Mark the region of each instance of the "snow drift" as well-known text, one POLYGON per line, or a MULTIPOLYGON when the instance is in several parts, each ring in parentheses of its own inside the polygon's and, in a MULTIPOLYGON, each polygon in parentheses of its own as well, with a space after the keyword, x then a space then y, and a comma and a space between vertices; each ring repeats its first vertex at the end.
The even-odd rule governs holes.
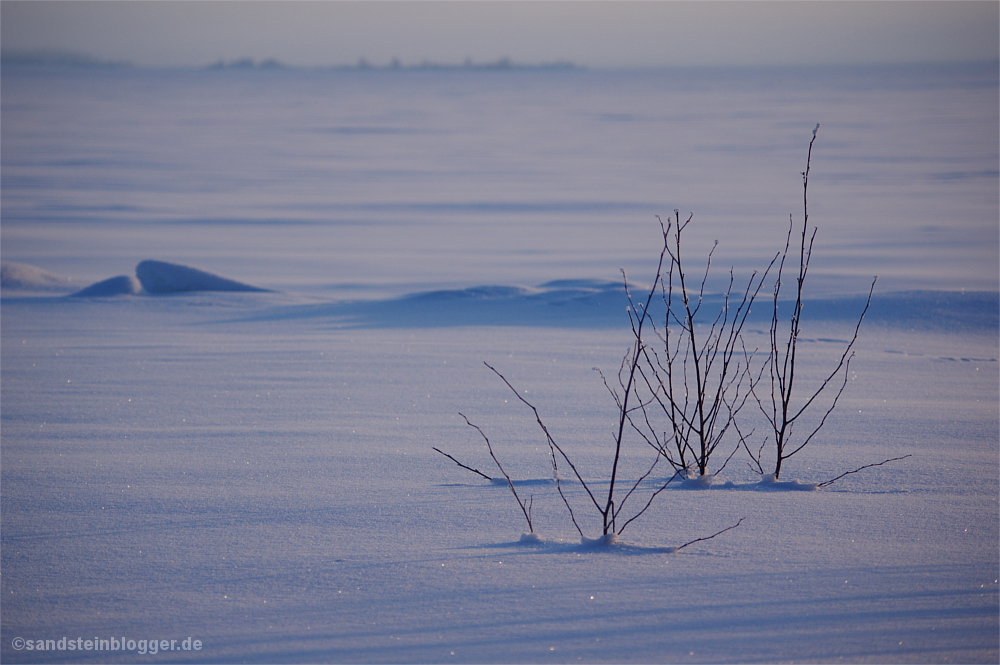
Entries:
POLYGON ((73 288, 77 285, 72 278, 56 274, 28 264, 13 262, 3 262, 0 266, 0 288, 13 291, 65 291, 73 288))
POLYGON ((136 274, 145 291, 152 294, 163 294, 196 291, 226 291, 249 292, 264 292, 268 290, 219 276, 212 273, 188 266, 153 260, 144 260, 137 265, 136 274))
MULTIPOLYGON (((268 290, 223 277, 197 268, 155 260, 144 260, 136 266, 136 276, 122 275, 100 281, 68 295, 72 297, 109 297, 123 295, 135 295, 143 293, 158 295, 189 292, 216 291, 221 292, 267 292, 268 290)), ((70 278, 64 278, 29 265, 4 263, 3 268, 4 288, 24 290, 52 290, 73 282, 70 278)))
MULTIPOLYGON (((550 326, 569 328, 627 328, 629 300, 622 283, 600 280, 580 279, 549 282, 536 287, 501 285, 482 285, 469 288, 412 293, 390 299, 342 301, 303 305, 288 305, 255 314, 253 318, 275 320, 326 318, 343 327, 376 328, 436 328, 458 326, 550 326)), ((911 329, 967 331, 997 329, 1000 318, 1000 294, 995 292, 947 291, 905 291, 874 294, 864 323, 911 329)), ((865 294, 805 300, 808 322, 856 322, 865 306, 865 294)), ((749 324, 762 328, 769 324, 773 311, 773 302, 761 297, 748 317, 749 324)), ((705 294, 700 322, 709 323, 725 304, 724 294, 705 294)), ((791 302, 780 302, 779 315, 784 321, 791 313, 791 302)), ((640 284, 630 284, 633 297, 650 287, 640 284)), ((658 320, 662 315, 662 303, 654 302, 653 316, 658 320)), ((843 341, 822 339, 804 341, 843 341)))
POLYGON ((133 295, 141 292, 142 287, 138 280, 134 277, 126 275, 121 275, 98 282, 87 287, 70 295, 72 297, 103 297, 121 295, 133 295))

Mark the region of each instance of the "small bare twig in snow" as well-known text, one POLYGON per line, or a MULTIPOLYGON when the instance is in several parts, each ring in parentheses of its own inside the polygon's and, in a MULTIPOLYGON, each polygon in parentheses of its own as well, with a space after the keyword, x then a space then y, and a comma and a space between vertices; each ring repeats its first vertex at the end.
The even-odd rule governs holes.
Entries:
POLYGON ((521 500, 511 478, 503 468, 499 460, 494 453, 490 441, 481 428, 474 424, 463 414, 459 413, 463 418, 467 424, 477 430, 486 443, 490 455, 507 482, 508 486, 514 497, 526 520, 530 533, 534 533, 531 512, 531 506, 533 502, 533 498, 528 502, 521 500))
POLYGON ((446 453, 435 447, 432 447, 433 450, 441 454, 450 459, 454 462, 459 466, 476 474, 488 480, 492 481, 493 479, 489 476, 477 469, 466 465, 462 463, 452 456, 446 453))
POLYGON ((910 454, 902 456, 888 459, 878 463, 874 463, 865 465, 853 470, 845 472, 838 476, 830 480, 817 484, 817 488, 825 487, 848 475, 856 473, 867 468, 883 465, 889 462, 901 460, 913 456, 910 454))
POLYGON ((739 527, 745 518, 741 518, 737 523, 726 528, 712 535, 696 539, 683 544, 672 551, 676 552, 686 547, 695 543, 712 539, 728 531, 739 527))

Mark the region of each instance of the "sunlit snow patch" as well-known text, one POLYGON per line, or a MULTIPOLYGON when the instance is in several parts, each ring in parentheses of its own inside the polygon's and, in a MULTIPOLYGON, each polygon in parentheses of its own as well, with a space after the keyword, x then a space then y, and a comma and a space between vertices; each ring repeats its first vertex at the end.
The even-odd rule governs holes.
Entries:
POLYGON ((199 291, 218 291, 263 292, 268 290, 226 278, 198 269, 182 265, 152 260, 146 260, 139 263, 136 268, 136 274, 145 291, 151 294, 162 294, 199 291))
POLYGON ((456 300, 490 300, 514 298, 521 297, 538 292, 538 289, 529 289, 525 287, 500 285, 484 285, 464 289, 442 290, 423 292, 406 296, 406 298, 417 300, 441 300, 445 301, 456 300))

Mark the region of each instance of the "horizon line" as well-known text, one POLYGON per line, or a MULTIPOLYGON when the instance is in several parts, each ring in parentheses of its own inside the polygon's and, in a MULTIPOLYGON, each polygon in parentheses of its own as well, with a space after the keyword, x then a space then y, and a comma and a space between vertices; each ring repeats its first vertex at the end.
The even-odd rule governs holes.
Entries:
POLYGON ((452 70, 470 71, 549 70, 602 71, 765 69, 872 68, 989 65, 1000 66, 1000 59, 940 60, 894 62, 875 61, 869 62, 853 62, 748 64, 740 63, 718 64, 661 64, 596 66, 580 65, 566 58, 542 62, 519 62, 508 56, 489 61, 476 62, 470 56, 458 63, 441 62, 428 60, 405 64, 396 56, 386 64, 375 64, 362 55, 354 64, 341 63, 318 65, 288 64, 275 57, 256 59, 245 56, 229 60, 221 59, 205 64, 146 65, 124 60, 104 60, 84 53, 54 49, 7 50, 0 48, 0 65, 52 66, 71 68, 111 68, 145 70, 241 70, 245 71, 266 70, 388 71, 452 70))

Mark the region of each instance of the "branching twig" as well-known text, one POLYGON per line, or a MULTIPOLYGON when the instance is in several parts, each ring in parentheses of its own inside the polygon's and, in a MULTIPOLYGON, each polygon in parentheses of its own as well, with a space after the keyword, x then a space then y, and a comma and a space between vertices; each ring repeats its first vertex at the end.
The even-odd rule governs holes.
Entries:
MULTIPOLYGON (((599 481, 608 485, 606 495, 595 479, 587 482, 564 448, 554 440, 536 408, 493 365, 483 362, 532 413, 546 440, 557 490, 581 539, 585 536, 562 486, 560 464, 567 466, 600 516, 604 536, 617 535, 645 512, 676 476, 708 475, 711 457, 713 473, 720 472, 740 449, 745 450, 757 472, 764 473, 763 444, 773 440, 776 449, 774 479, 780 476, 783 461, 798 453, 813 440, 836 408, 849 380, 853 351, 864 318, 870 306, 875 285, 874 280, 851 337, 831 372, 824 372, 806 392, 796 383, 804 288, 818 229, 809 227, 808 190, 812 152, 819 128, 817 124, 809 144, 803 177, 801 231, 790 214, 785 246, 762 271, 754 271, 742 287, 731 268, 716 311, 707 290, 718 240, 708 253, 703 272, 689 273, 684 265, 682 234, 694 216, 682 220, 678 209, 665 221, 658 216, 663 243, 652 287, 634 299, 626 273, 622 271, 632 341, 618 369, 617 382, 599 373, 618 410, 610 469, 599 481), (767 355, 764 361, 756 361, 757 349, 747 350, 742 333, 765 282, 775 275, 767 355), (632 482, 619 477, 626 461, 626 429, 633 432, 657 453, 652 463, 632 482), (748 401, 755 402, 767 423, 768 432, 756 454, 747 442, 754 430, 745 435, 738 421, 748 401), (638 498, 662 456, 675 471, 663 484, 651 489, 644 502, 638 498), (778 316, 786 267, 795 280, 791 317, 778 316), (717 470, 720 446, 734 436, 739 440, 717 470), (643 507, 626 519, 623 508, 632 498, 643 507), (804 432, 792 432, 808 411, 810 417, 804 432), (657 320, 649 312, 656 296, 657 320), (771 390, 759 387, 767 374, 771 390), (650 344, 653 334, 660 340, 657 348, 650 344)), ((531 512, 533 497, 523 502, 482 429, 460 414, 481 436, 533 532, 531 512)), ((906 455, 856 468, 815 486, 824 487, 861 470, 910 457, 906 455)), ((743 519, 711 536, 694 539, 670 551, 714 538, 743 524, 743 519)), ((492 481, 489 476, 434 447, 459 466, 492 481)))
POLYGON ((526 520, 530 532, 534 533, 533 525, 531 515, 531 504, 521 500, 518 494, 511 478, 503 468, 500 462, 494 453, 490 441, 481 428, 474 424, 463 414, 459 413, 470 427, 472 427, 478 431, 486 443, 490 455, 506 480, 509 488, 513 495, 526 520))
POLYGON ((475 468, 466 465, 462 463, 452 456, 446 453, 435 447, 432 447, 432 450, 436 451, 455 462, 459 466, 476 474, 488 480, 492 481, 493 479, 489 476, 475 468))
POLYGON ((741 518, 737 523, 726 528, 712 535, 696 539, 683 544, 672 550, 676 552, 686 547, 695 543, 712 539, 728 531, 736 528, 741 525, 745 518, 741 518))
POLYGON ((901 460, 913 456, 910 454, 902 456, 888 459, 878 463, 874 463, 865 465, 853 470, 845 472, 834 478, 824 482, 817 484, 817 488, 825 487, 848 475, 856 473, 867 468, 879 466, 889 462, 901 460))
POLYGON ((631 407, 629 402, 637 399, 637 375, 641 375, 641 362, 644 355, 644 327, 649 318, 649 306, 657 292, 658 284, 667 250, 665 245, 657 267, 657 275, 644 301, 634 302, 629 287, 627 276, 622 272, 624 287, 630 306, 628 311, 633 337, 631 348, 623 359, 618 376, 621 393, 612 387, 601 372, 602 380, 615 401, 619 415, 614 440, 614 451, 609 474, 607 496, 600 501, 591 486, 583 477, 564 449, 556 443, 542 420, 538 411, 500 372, 488 363, 483 363, 501 379, 521 402, 531 409, 548 443, 558 491, 574 525, 583 538, 583 533, 570 503, 562 490, 561 481, 558 471, 559 460, 565 461, 601 516, 603 535, 618 534, 630 523, 645 512, 670 481, 654 491, 642 508, 618 528, 618 518, 624 506, 657 465, 658 457, 654 459, 648 470, 625 491, 622 498, 616 497, 617 483, 619 479, 619 467, 624 455, 626 425, 635 426, 630 415, 632 411, 644 409, 650 402, 631 407))
MULTIPOLYGON (((539 426, 544 434, 551 451, 558 452, 560 457, 568 464, 574 475, 596 507, 600 510, 600 504, 592 492, 589 486, 564 450, 558 445, 552 437, 541 419, 536 407, 526 400, 500 372, 486 362, 483 363, 500 378, 510 389, 520 401, 531 409, 539 426)), ((556 473, 556 479, 558 485, 559 477, 556 473)))
MULTIPOLYGON (((769 333, 770 353, 766 362, 770 377, 770 390, 761 396, 753 384, 751 391, 760 411, 767 421, 775 447, 774 479, 780 478, 784 461, 798 453, 813 440, 837 406, 848 382, 850 364, 862 322, 870 306, 877 277, 872 283, 865 306, 858 318, 853 334, 838 361, 822 382, 802 399, 793 401, 797 393, 796 378, 799 338, 802 320, 804 285, 809 269, 817 227, 809 233, 808 187, 811 165, 811 156, 819 127, 817 123, 809 144, 805 169, 802 173, 803 185, 803 218, 796 250, 792 250, 792 239, 795 228, 794 220, 790 215, 785 247, 780 255, 773 294, 771 323, 769 333), (795 298, 787 329, 779 319, 779 302, 786 260, 794 256, 793 251, 797 253, 798 265, 795 280, 795 298), (822 414, 804 437, 794 439, 794 430, 799 418, 814 408, 823 409, 822 414), (844 377, 837 388, 837 376, 844 377)), ((760 466, 759 456, 754 460, 760 466)))
MULTIPOLYGON (((644 507, 633 516, 623 523, 619 530, 619 533, 623 532, 626 527, 633 521, 645 513, 659 494, 665 490, 673 481, 679 475, 676 471, 658 489, 651 493, 644 507)), ((638 484, 637 480, 636 487, 638 484)))
MULTIPOLYGON (((673 218, 666 223, 659 217, 664 249, 670 264, 658 272, 657 283, 666 311, 659 327, 650 323, 662 343, 662 355, 644 344, 640 347, 643 362, 638 371, 648 396, 639 400, 642 419, 629 417, 629 424, 650 445, 656 448, 678 472, 707 475, 711 458, 726 438, 760 378, 748 371, 751 356, 742 341, 742 331, 751 309, 779 255, 774 258, 763 272, 753 272, 742 289, 737 289, 735 273, 731 270, 718 312, 703 324, 699 313, 706 302, 706 287, 717 242, 709 253, 700 282, 690 283, 684 264, 682 233, 694 217, 682 221, 676 209, 673 218), (662 438, 650 419, 646 407, 656 405, 666 422, 662 438)), ((722 469, 742 446, 737 444, 722 465, 722 469)))
POLYGON ((550 458, 552 468, 552 472, 556 485, 557 491, 570 517, 571 521, 581 538, 584 538, 584 533, 577 520, 574 512, 562 488, 562 482, 559 470, 555 447, 550 442, 549 446, 550 458))

